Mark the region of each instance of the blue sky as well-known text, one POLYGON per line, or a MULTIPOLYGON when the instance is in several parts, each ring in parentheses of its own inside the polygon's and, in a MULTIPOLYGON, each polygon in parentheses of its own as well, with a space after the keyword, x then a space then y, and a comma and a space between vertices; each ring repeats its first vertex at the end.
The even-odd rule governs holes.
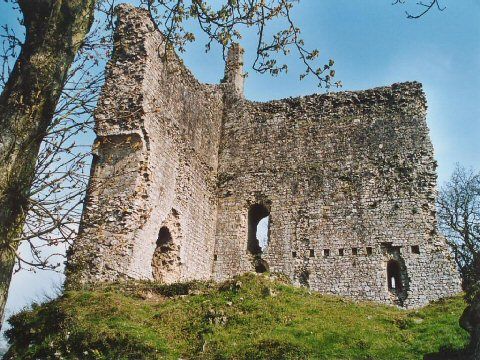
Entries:
MULTIPOLYGON (((447 180, 456 162, 480 170, 479 150, 480 130, 480 4, 477 0, 441 0, 446 7, 444 12, 433 10, 420 20, 410 20, 405 17, 405 7, 392 5, 393 0, 302 0, 295 8, 293 15, 298 25, 302 30, 307 46, 319 48, 322 62, 334 58, 337 77, 344 85, 343 90, 355 90, 387 85, 397 82, 415 80, 423 83, 429 104, 428 121, 438 163, 439 184, 447 180)), ((299 82, 302 67, 294 53, 288 60, 289 73, 275 78, 250 72, 245 85, 246 97, 253 100, 265 100, 323 92, 312 78, 299 82)), ((61 276, 49 272, 31 273, 24 272, 14 275, 7 310, 10 314, 51 290, 52 283, 61 282, 61 276)), ((223 77, 223 61, 216 49, 206 55, 200 43, 189 47, 187 53, 182 55, 186 64, 200 81, 214 83, 223 77)), ((246 49, 246 71, 252 63, 254 55, 254 37, 248 33, 241 43, 246 49)), ((0 5, 0 24, 16 20, 3 1, 0 5)), ((409 9, 416 11, 412 0, 409 9)))

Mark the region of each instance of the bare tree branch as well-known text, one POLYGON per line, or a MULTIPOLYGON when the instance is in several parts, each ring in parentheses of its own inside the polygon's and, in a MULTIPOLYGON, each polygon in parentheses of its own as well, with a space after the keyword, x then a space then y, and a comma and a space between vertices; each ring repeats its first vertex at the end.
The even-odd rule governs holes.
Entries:
MULTIPOLYGON (((405 11, 406 17, 410 19, 418 19, 425 15, 431 10, 435 8, 440 11, 444 11, 447 7, 441 5, 441 0, 429 0, 429 2, 419 1, 414 4, 421 9, 418 12, 414 13, 408 12, 410 11, 405 11)), ((398 5, 396 4, 404 5, 409 1, 407 0, 394 0, 393 5, 398 5)))
POLYGON ((467 297, 469 298, 480 289, 480 174, 457 165, 451 178, 440 190, 437 200, 438 218, 440 228, 446 237, 449 244, 453 252, 463 280, 463 286, 467 293, 467 297))

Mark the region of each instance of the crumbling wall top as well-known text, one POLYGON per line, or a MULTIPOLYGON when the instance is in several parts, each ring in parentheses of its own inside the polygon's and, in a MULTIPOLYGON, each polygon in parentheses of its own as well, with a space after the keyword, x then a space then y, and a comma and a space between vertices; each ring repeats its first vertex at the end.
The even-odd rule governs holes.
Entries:
POLYGON ((244 50, 238 43, 233 43, 229 49, 225 69, 225 74, 224 78, 222 82, 226 84, 227 88, 227 92, 229 92, 238 97, 244 98, 244 80, 245 78, 243 66, 243 58, 244 50))

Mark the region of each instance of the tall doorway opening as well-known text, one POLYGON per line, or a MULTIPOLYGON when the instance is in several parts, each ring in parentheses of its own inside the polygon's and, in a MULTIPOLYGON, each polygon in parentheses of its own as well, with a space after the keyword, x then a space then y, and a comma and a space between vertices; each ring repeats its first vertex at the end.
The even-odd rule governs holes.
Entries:
POLYGON ((252 257, 252 263, 256 272, 261 273, 269 271, 268 265, 262 257, 269 243, 270 227, 270 212, 263 204, 254 204, 249 208, 248 217, 248 232, 247 251, 252 257))

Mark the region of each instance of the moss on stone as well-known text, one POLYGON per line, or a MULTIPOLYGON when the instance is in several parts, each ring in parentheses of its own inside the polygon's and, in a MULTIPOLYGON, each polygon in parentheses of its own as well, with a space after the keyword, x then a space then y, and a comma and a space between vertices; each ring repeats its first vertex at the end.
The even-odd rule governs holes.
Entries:
POLYGON ((339 297, 321 295, 288 285, 276 276, 246 274, 223 283, 199 282, 165 285, 149 282, 105 284, 80 291, 68 291, 58 299, 23 312, 9 319, 13 328, 7 332, 12 345, 7 359, 229 359, 422 359, 427 355, 434 359, 445 353, 458 355, 468 341, 467 333, 459 327, 458 320, 465 306, 463 299, 459 296, 437 302, 417 311, 408 311, 368 302, 352 302, 339 297))

